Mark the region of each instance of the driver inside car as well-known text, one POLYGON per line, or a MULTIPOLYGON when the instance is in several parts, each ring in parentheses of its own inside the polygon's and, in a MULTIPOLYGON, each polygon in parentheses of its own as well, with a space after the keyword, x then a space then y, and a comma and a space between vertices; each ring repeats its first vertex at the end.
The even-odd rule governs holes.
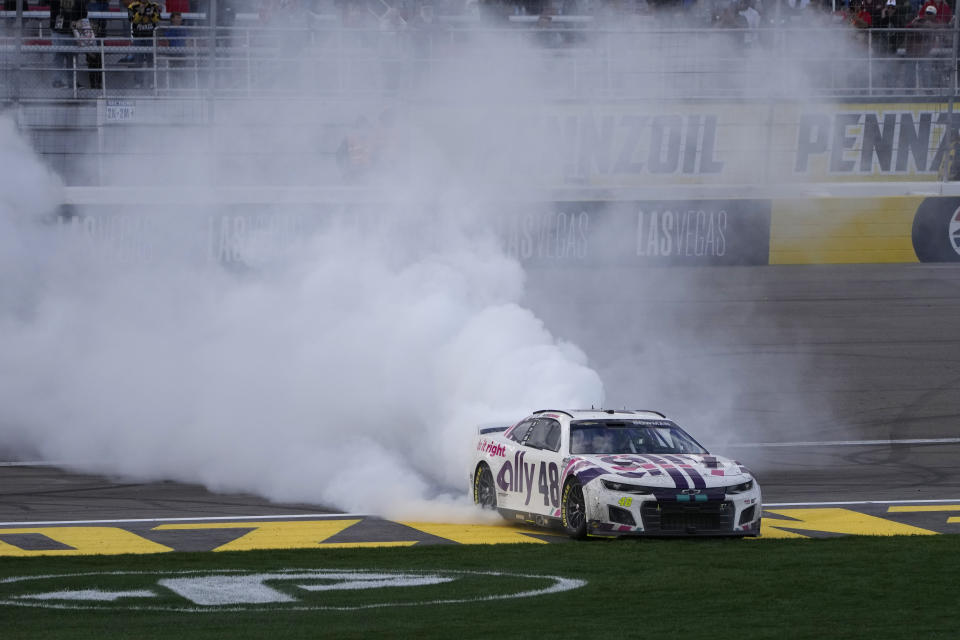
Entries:
POLYGON ((614 441, 613 434, 606 430, 603 430, 592 437, 592 452, 596 454, 603 454, 616 453, 614 446, 614 441))

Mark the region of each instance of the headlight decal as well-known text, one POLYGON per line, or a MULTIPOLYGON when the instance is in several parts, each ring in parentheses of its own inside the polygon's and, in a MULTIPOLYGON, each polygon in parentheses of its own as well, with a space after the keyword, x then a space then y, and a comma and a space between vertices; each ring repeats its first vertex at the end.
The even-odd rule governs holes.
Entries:
POLYGON ((605 488, 611 491, 641 495, 651 495, 655 492, 653 488, 629 483, 624 483, 613 480, 603 479, 602 483, 605 488))
POLYGON ((725 488, 727 495, 733 495, 743 493, 750 491, 754 488, 755 484, 752 479, 745 482, 735 485, 729 486, 725 488))

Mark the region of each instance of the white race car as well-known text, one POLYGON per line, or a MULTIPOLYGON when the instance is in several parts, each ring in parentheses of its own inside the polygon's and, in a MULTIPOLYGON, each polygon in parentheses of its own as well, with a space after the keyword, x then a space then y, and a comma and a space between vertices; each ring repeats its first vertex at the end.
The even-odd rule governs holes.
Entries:
POLYGON ((640 410, 538 410, 514 426, 480 428, 470 472, 474 501, 481 506, 497 510, 506 518, 548 527, 562 527, 571 537, 637 535, 700 535, 759 536, 762 505, 760 488, 751 472, 738 462, 710 454, 686 432, 659 412, 640 410))

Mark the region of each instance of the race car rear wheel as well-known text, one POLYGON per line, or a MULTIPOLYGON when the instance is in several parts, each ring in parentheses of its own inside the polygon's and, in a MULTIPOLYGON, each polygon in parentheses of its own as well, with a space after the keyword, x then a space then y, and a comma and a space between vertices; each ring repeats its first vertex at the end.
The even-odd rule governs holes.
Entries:
POLYGON ((485 509, 497 509, 497 498, 493 475, 489 467, 485 464, 480 464, 475 473, 473 486, 474 502, 485 509))
POLYGON ((586 514, 584 497, 582 487, 578 480, 572 479, 564 485, 561 503, 561 519, 563 527, 567 534, 575 539, 584 539, 586 535, 586 514))

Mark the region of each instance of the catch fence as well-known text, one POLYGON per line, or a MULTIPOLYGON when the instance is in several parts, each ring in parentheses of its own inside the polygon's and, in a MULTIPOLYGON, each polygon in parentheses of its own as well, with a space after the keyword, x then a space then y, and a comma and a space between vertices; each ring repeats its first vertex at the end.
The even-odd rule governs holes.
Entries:
POLYGON ((441 90, 453 77, 468 81, 473 76, 514 74, 536 86, 539 95, 554 99, 643 100, 758 99, 955 96, 958 84, 956 29, 872 29, 791 27, 751 29, 689 28, 666 29, 628 24, 619 28, 604 28, 595 21, 510 22, 494 27, 460 21, 443 22, 430 29, 342 28, 331 22, 290 29, 254 26, 158 28, 153 38, 140 40, 109 34, 81 42, 75 38, 52 37, 43 20, 25 20, 18 30, 7 12, 6 29, 0 32, 0 100, 76 100, 136 96, 177 97, 306 95, 339 97, 415 94, 441 90))

